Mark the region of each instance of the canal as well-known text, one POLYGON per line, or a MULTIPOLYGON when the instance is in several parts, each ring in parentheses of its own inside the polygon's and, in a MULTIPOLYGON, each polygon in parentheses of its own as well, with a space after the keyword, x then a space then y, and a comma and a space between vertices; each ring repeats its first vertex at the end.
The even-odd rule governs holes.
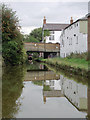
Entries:
POLYGON ((2 85, 2 114, 3 118, 85 118, 90 115, 90 88, 89 88, 87 79, 76 76, 68 75, 65 73, 55 70, 53 67, 46 65, 38 63, 31 63, 31 64, 15 67, 11 67, 3 68, 2 85))

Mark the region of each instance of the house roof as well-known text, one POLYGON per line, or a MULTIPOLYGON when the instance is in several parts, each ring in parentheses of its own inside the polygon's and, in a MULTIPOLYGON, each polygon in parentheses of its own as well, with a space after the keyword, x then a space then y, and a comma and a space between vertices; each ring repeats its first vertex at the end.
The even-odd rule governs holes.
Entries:
POLYGON ((85 16, 90 17, 90 13, 89 13, 85 16))
POLYGON ((86 16, 81 18, 77 20, 71 24, 69 24, 65 29, 64 27, 64 31, 66 29, 75 23, 79 21, 87 21, 87 14, 86 16))
POLYGON ((43 25, 43 30, 58 31, 60 31, 68 26, 70 24, 57 24, 51 23, 47 23, 43 25))

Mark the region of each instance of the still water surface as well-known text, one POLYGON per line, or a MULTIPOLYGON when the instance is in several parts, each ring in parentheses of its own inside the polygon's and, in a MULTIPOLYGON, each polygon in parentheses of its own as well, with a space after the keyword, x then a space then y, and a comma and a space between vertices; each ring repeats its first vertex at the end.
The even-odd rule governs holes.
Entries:
POLYGON ((89 97, 90 89, 88 88, 88 84, 85 79, 81 81, 81 80, 72 77, 70 78, 66 76, 60 72, 56 72, 51 69, 50 66, 46 66, 42 64, 37 63, 33 63, 26 66, 13 67, 3 68, 3 76, 2 85, 3 89, 2 91, 3 95, 2 100, 3 98, 2 108, 2 112, 3 118, 86 118, 86 116, 90 115, 90 106, 88 101, 90 101, 90 95, 89 97))

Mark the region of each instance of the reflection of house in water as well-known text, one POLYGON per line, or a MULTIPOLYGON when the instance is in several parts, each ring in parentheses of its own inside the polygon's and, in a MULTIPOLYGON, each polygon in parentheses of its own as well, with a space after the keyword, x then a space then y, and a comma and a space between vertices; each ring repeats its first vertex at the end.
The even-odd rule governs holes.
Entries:
POLYGON ((64 97, 62 93, 61 92, 60 79, 58 80, 48 80, 44 81, 43 90, 43 100, 45 104, 46 102, 46 98, 49 97, 64 97))
MULTIPOLYGON (((61 80, 46 80, 44 84, 49 86, 51 90, 61 90, 60 81, 61 80)), ((57 74, 57 76, 58 76, 58 75, 57 74)))
POLYGON ((90 88, 88 88, 88 115, 89 119, 88 120, 90 119, 90 88))
MULTIPOLYGON (((62 76, 64 75, 60 75, 60 80, 48 80, 44 81, 43 90, 43 97, 44 103, 46 102, 46 98, 49 97, 66 97, 72 105, 73 105, 80 111, 85 111, 86 113, 87 109, 87 86, 80 83, 75 82, 74 80, 70 80, 64 77, 62 76)), ((90 114, 89 112, 88 114, 90 114)))
POLYGON ((87 109, 87 86, 85 85, 83 85, 72 80, 70 80, 66 78, 61 75, 60 74, 61 86, 62 95, 63 93, 65 97, 78 109, 82 111, 86 111, 87 109))

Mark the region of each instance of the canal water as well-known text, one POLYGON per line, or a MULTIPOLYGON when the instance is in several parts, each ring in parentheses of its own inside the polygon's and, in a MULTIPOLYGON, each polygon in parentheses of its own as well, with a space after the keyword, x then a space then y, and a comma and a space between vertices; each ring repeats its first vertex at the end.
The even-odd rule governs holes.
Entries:
POLYGON ((87 79, 76 76, 73 76, 71 73, 70 75, 59 70, 58 71, 56 70, 52 67, 47 65, 36 63, 31 63, 31 64, 15 67, 11 67, 3 68, 2 85, 2 114, 3 118, 85 118, 90 115, 90 93, 90 89, 88 85, 87 79))

